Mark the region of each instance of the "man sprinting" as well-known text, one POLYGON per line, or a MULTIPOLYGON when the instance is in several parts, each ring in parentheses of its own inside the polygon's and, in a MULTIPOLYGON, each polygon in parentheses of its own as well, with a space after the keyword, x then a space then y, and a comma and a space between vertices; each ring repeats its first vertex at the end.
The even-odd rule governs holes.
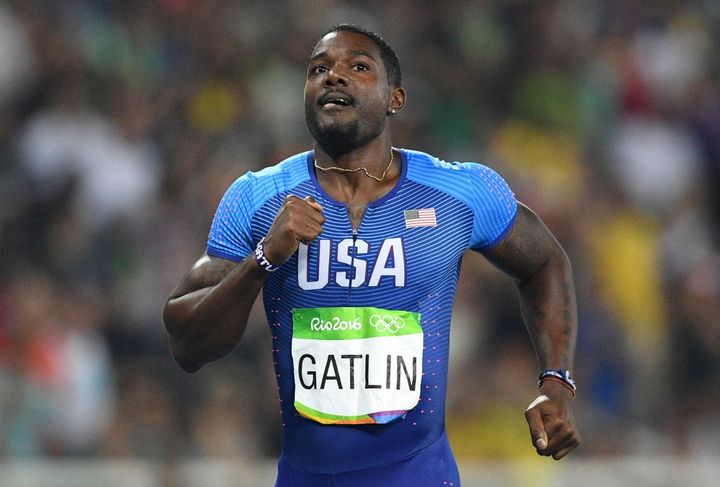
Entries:
POLYGON ((517 281, 522 313, 538 358, 540 393, 525 412, 533 445, 540 454, 560 459, 580 443, 570 406, 576 389, 570 373, 575 349, 577 317, 571 267, 561 246, 533 212, 517 201, 503 179, 491 169, 478 163, 449 163, 421 152, 392 147, 390 119, 406 105, 397 55, 380 36, 356 26, 342 25, 331 28, 316 45, 309 60, 305 90, 305 113, 314 148, 256 173, 247 173, 232 184, 219 205, 210 232, 206 254, 197 261, 168 299, 163 313, 174 357, 188 373, 229 354, 242 339, 252 305, 262 287, 266 314, 272 334, 274 363, 281 402, 284 439, 276 486, 459 486, 459 474, 446 435, 444 422, 451 312, 464 250, 473 249, 517 281))

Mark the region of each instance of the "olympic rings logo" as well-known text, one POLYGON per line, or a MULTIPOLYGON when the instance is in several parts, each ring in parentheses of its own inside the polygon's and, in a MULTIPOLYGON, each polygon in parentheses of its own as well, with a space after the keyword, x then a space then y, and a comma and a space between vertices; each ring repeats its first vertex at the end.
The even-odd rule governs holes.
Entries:
POLYGON ((374 327, 379 332, 383 332, 396 333, 405 326, 405 320, 401 317, 375 314, 370 317, 370 325, 374 327))

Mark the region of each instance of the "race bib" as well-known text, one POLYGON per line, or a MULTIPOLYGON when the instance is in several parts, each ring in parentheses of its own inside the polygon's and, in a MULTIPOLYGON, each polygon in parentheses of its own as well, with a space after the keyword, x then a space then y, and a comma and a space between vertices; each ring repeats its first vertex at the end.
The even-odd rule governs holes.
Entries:
POLYGON ((294 308, 292 349, 295 389, 294 406, 302 416, 324 424, 384 424, 402 417, 418 403, 422 376, 423 335, 419 313, 368 307, 294 308))

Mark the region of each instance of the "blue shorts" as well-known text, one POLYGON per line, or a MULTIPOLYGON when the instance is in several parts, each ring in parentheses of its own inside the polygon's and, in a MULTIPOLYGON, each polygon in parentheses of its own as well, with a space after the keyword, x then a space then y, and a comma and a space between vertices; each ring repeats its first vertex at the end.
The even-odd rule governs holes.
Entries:
POLYGON ((413 455, 398 462, 374 468, 334 474, 320 474, 303 471, 289 464, 283 455, 281 455, 278 468, 278 476, 275 487, 399 487, 403 486, 424 487, 459 487, 460 483, 458 469, 448 441, 444 433, 437 441, 413 455))

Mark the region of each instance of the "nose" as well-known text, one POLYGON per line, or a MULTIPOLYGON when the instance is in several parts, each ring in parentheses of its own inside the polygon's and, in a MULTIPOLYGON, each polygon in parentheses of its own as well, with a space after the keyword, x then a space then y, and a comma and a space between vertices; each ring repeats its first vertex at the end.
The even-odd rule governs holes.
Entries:
POLYGON ((341 69, 337 67, 332 67, 327 73, 324 82, 325 87, 339 85, 346 86, 348 81, 347 78, 341 70, 341 69))

